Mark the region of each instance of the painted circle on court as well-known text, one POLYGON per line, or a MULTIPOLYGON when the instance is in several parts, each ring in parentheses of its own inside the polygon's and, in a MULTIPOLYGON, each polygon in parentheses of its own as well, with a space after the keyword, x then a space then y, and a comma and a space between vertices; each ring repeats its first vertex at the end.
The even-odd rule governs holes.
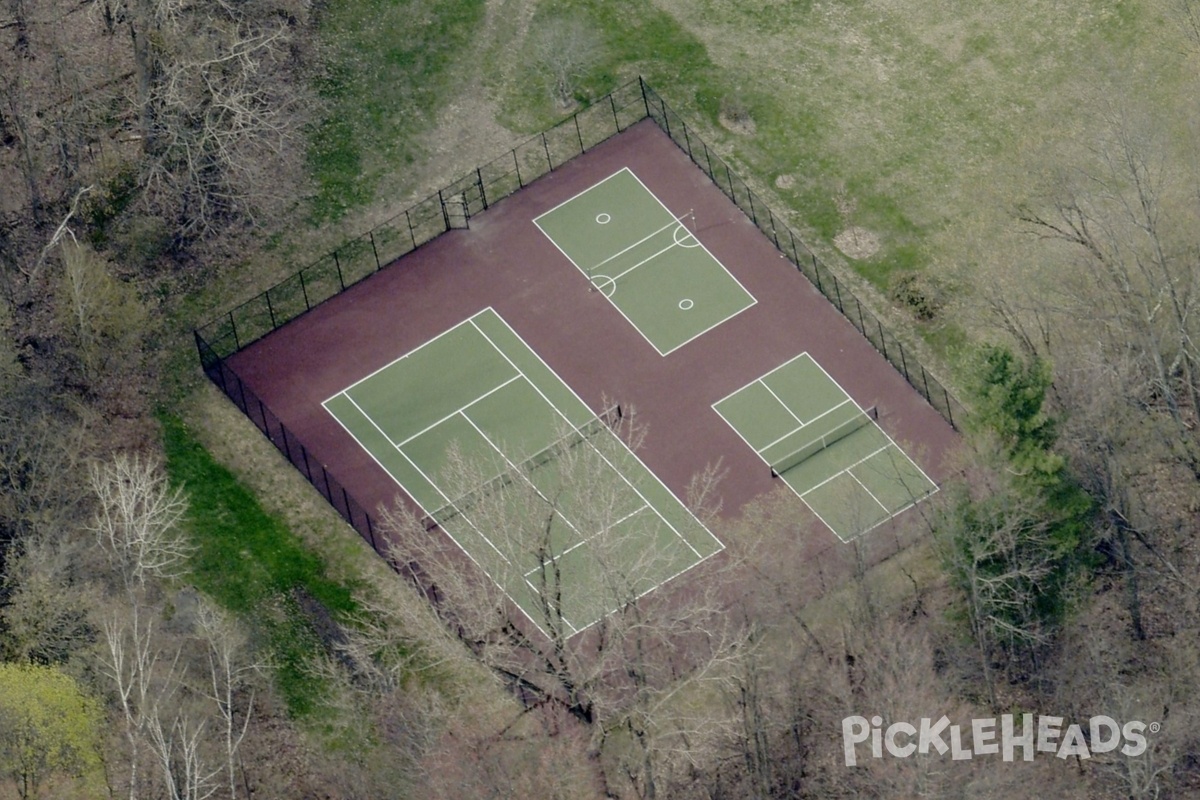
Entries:
POLYGON ((678 307, 682 310, 691 310, 694 306, 694 301, 690 299, 685 298, 679 302, 678 307))
POLYGON ((596 216, 596 222, 601 225, 608 224, 611 220, 611 215, 607 213, 602 212, 596 216))

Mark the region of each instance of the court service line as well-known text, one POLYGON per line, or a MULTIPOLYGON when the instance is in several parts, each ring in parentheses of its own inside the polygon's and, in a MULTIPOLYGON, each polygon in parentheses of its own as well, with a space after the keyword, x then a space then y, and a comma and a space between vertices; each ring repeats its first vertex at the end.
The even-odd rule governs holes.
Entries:
POLYGON ((522 374, 518 373, 495 387, 482 394, 475 399, 453 412, 447 415, 395 445, 397 447, 401 447, 407 444, 416 438, 426 433, 457 415, 479 402, 512 383, 526 377, 522 374))
POLYGON ((346 397, 365 419, 395 448, 399 447, 390 437, 356 401, 347 393, 346 397))
MULTIPOLYGON (((608 458, 608 457, 593 444, 592 447, 597 453, 621 478, 642 500, 645 504, 653 506, 637 487, 633 485, 620 469, 617 468, 608 458)), ((575 432, 580 433, 578 426, 574 425, 568 417, 544 394, 539 386, 535 382, 530 381, 531 385, 545 401, 575 432)), ((669 520, 668 521, 656 507, 655 511, 664 522, 687 547, 693 551, 697 558, 702 558, 697 550, 682 535, 669 520)), ((520 370, 494 341, 472 321, 472 323, 484 338, 507 360, 512 364, 514 368, 520 370)), ((570 388, 540 357, 526 344, 526 346, 543 364, 557 379, 573 393, 575 392, 570 388)), ((641 460, 618 439, 618 443, 634 456, 648 473, 658 479, 641 460)), ((697 519, 697 523, 715 540, 719 543, 721 542, 697 519)), ((576 397, 584 407, 590 409, 576 394, 576 397)), ((685 510, 687 510, 686 506, 681 503, 676 496, 676 499, 685 510)), ((510 331, 520 339, 519 335, 509 327, 510 331)), ((670 494, 670 489, 660 482, 660 483, 670 494)), ((507 322, 504 323, 507 327, 507 322)), ((521 340, 524 345, 525 343, 521 340)))
MULTIPOLYGON (((871 422, 887 439, 922 475, 932 486, 937 487, 937 483, 931 479, 917 463, 895 441, 882 427, 877 421, 871 422)), ((824 368, 820 363, 813 359, 814 363, 826 376, 831 381, 849 398, 862 413, 866 413, 849 394, 824 368)))
POLYGON ((876 497, 870 490, 854 473, 852 468, 845 470, 868 494, 886 513, 890 514, 891 510, 876 497))
MULTIPOLYGON (((687 515, 693 519, 700 529, 707 533, 719 548, 712 554, 714 555, 718 552, 723 551, 726 547, 723 542, 710 531, 707 526, 702 523, 680 498, 659 478, 657 474, 648 467, 638 454, 631 449, 617 437, 618 442, 621 446, 638 464, 646 474, 672 498, 687 515)), ((485 310, 492 311, 493 314, 506 328, 542 365, 570 394, 576 401, 587 410, 591 416, 596 416, 590 407, 566 381, 547 363, 541 357, 524 339, 523 337, 508 324, 505 320, 490 307, 485 310)), ((533 381, 529 381, 540 394, 541 394, 539 387, 533 381)), ((648 503, 661 517, 663 516, 654 505, 648 503)), ((553 408, 558 409, 553 403, 549 403, 553 408)), ((624 477, 624 473, 618 470, 618 473, 624 477)), ((668 520, 667 524, 673 529, 668 520)), ((492 342, 493 347, 498 347, 492 342)), ((559 411, 559 415, 565 416, 559 411)), ((704 560, 710 556, 700 559, 704 560)))
MULTIPOLYGON (((546 504, 557 513, 557 509, 550 500, 507 455, 465 412, 460 412, 464 418, 504 460, 510 470, 520 475, 546 504)), ((565 515, 558 513, 559 517, 578 534, 582 535, 579 530, 565 515)))
POLYGON ((761 376, 758 381, 775 399, 797 422, 802 429, 806 424, 805 421, 800 419, 784 401, 780 398, 761 376))
POLYGON ((861 464, 892 446, 892 444, 881 447, 867 456, 835 473, 828 478, 813 486, 801 493, 797 492, 802 499, 808 494, 830 482, 846 472, 861 464))
MULTIPOLYGON (((648 508, 654 510, 652 506, 646 504, 616 520, 605 528, 583 539, 567 548, 553 558, 556 560, 564 557, 574 550, 595 539, 624 522, 640 513, 648 508)), ((532 568, 526 575, 527 576, 539 570, 541 566, 532 568)), ((542 564, 548 563, 543 560, 542 564)))

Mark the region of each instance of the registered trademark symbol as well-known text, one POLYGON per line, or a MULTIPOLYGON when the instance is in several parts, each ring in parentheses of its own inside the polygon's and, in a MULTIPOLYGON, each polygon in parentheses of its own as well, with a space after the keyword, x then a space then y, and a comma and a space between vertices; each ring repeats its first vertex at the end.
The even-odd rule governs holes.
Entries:
POLYGON ((1161 729, 1161 723, 1157 722, 1153 722, 1148 725, 1150 733, 1157 734, 1161 729))

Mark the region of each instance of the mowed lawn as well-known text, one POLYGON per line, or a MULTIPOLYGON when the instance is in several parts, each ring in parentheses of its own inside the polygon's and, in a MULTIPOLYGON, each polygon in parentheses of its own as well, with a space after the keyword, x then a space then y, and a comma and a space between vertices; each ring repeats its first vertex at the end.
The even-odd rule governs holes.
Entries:
POLYGON ((824 2, 768 0, 655 0, 705 45, 728 87, 722 106, 752 122, 727 126, 718 143, 746 175, 777 193, 797 227, 831 249, 838 233, 859 227, 850 244, 879 244, 878 252, 855 261, 856 268, 885 292, 895 287, 895 272, 924 271, 949 284, 961 268, 1003 272, 1013 257, 1013 210, 1039 189, 1046 163, 1064 163, 1099 135, 1114 98, 1132 99, 1143 113, 1170 112, 1185 89, 1197 47, 1186 40, 1168 2, 1117 0, 1027 0, 981 4, 964 0, 885 0, 881 2, 824 2))

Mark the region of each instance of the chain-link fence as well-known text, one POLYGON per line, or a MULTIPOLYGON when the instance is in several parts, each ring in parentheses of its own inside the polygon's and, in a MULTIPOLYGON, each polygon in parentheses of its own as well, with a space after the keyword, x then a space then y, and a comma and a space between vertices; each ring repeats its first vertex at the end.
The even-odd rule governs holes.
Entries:
MULTIPOLYGON (((240 378, 226 359, 255 341, 449 230, 469 227, 471 217, 643 119, 650 117, 774 244, 800 273, 816 286, 953 427, 965 416, 960 402, 897 339, 745 183, 663 100, 661 96, 639 78, 469 173, 373 229, 349 241, 279 283, 194 331, 200 362, 207 376, 221 389, 356 531, 382 556, 391 559, 377 521, 240 378)), ((915 534, 892 530, 888 536, 870 535, 849 545, 816 545, 806 556, 806 596, 818 597, 858 570, 877 564, 908 546, 915 534)), ((412 576, 417 565, 396 566, 412 576)))
POLYGON ((839 281, 836 276, 750 188, 665 102, 653 89, 643 82, 642 86, 648 114, 672 140, 743 212, 792 264, 798 270, 805 275, 938 412, 955 428, 964 417, 963 407, 942 382, 929 372, 884 325, 881 320, 863 305, 850 287, 839 281))

